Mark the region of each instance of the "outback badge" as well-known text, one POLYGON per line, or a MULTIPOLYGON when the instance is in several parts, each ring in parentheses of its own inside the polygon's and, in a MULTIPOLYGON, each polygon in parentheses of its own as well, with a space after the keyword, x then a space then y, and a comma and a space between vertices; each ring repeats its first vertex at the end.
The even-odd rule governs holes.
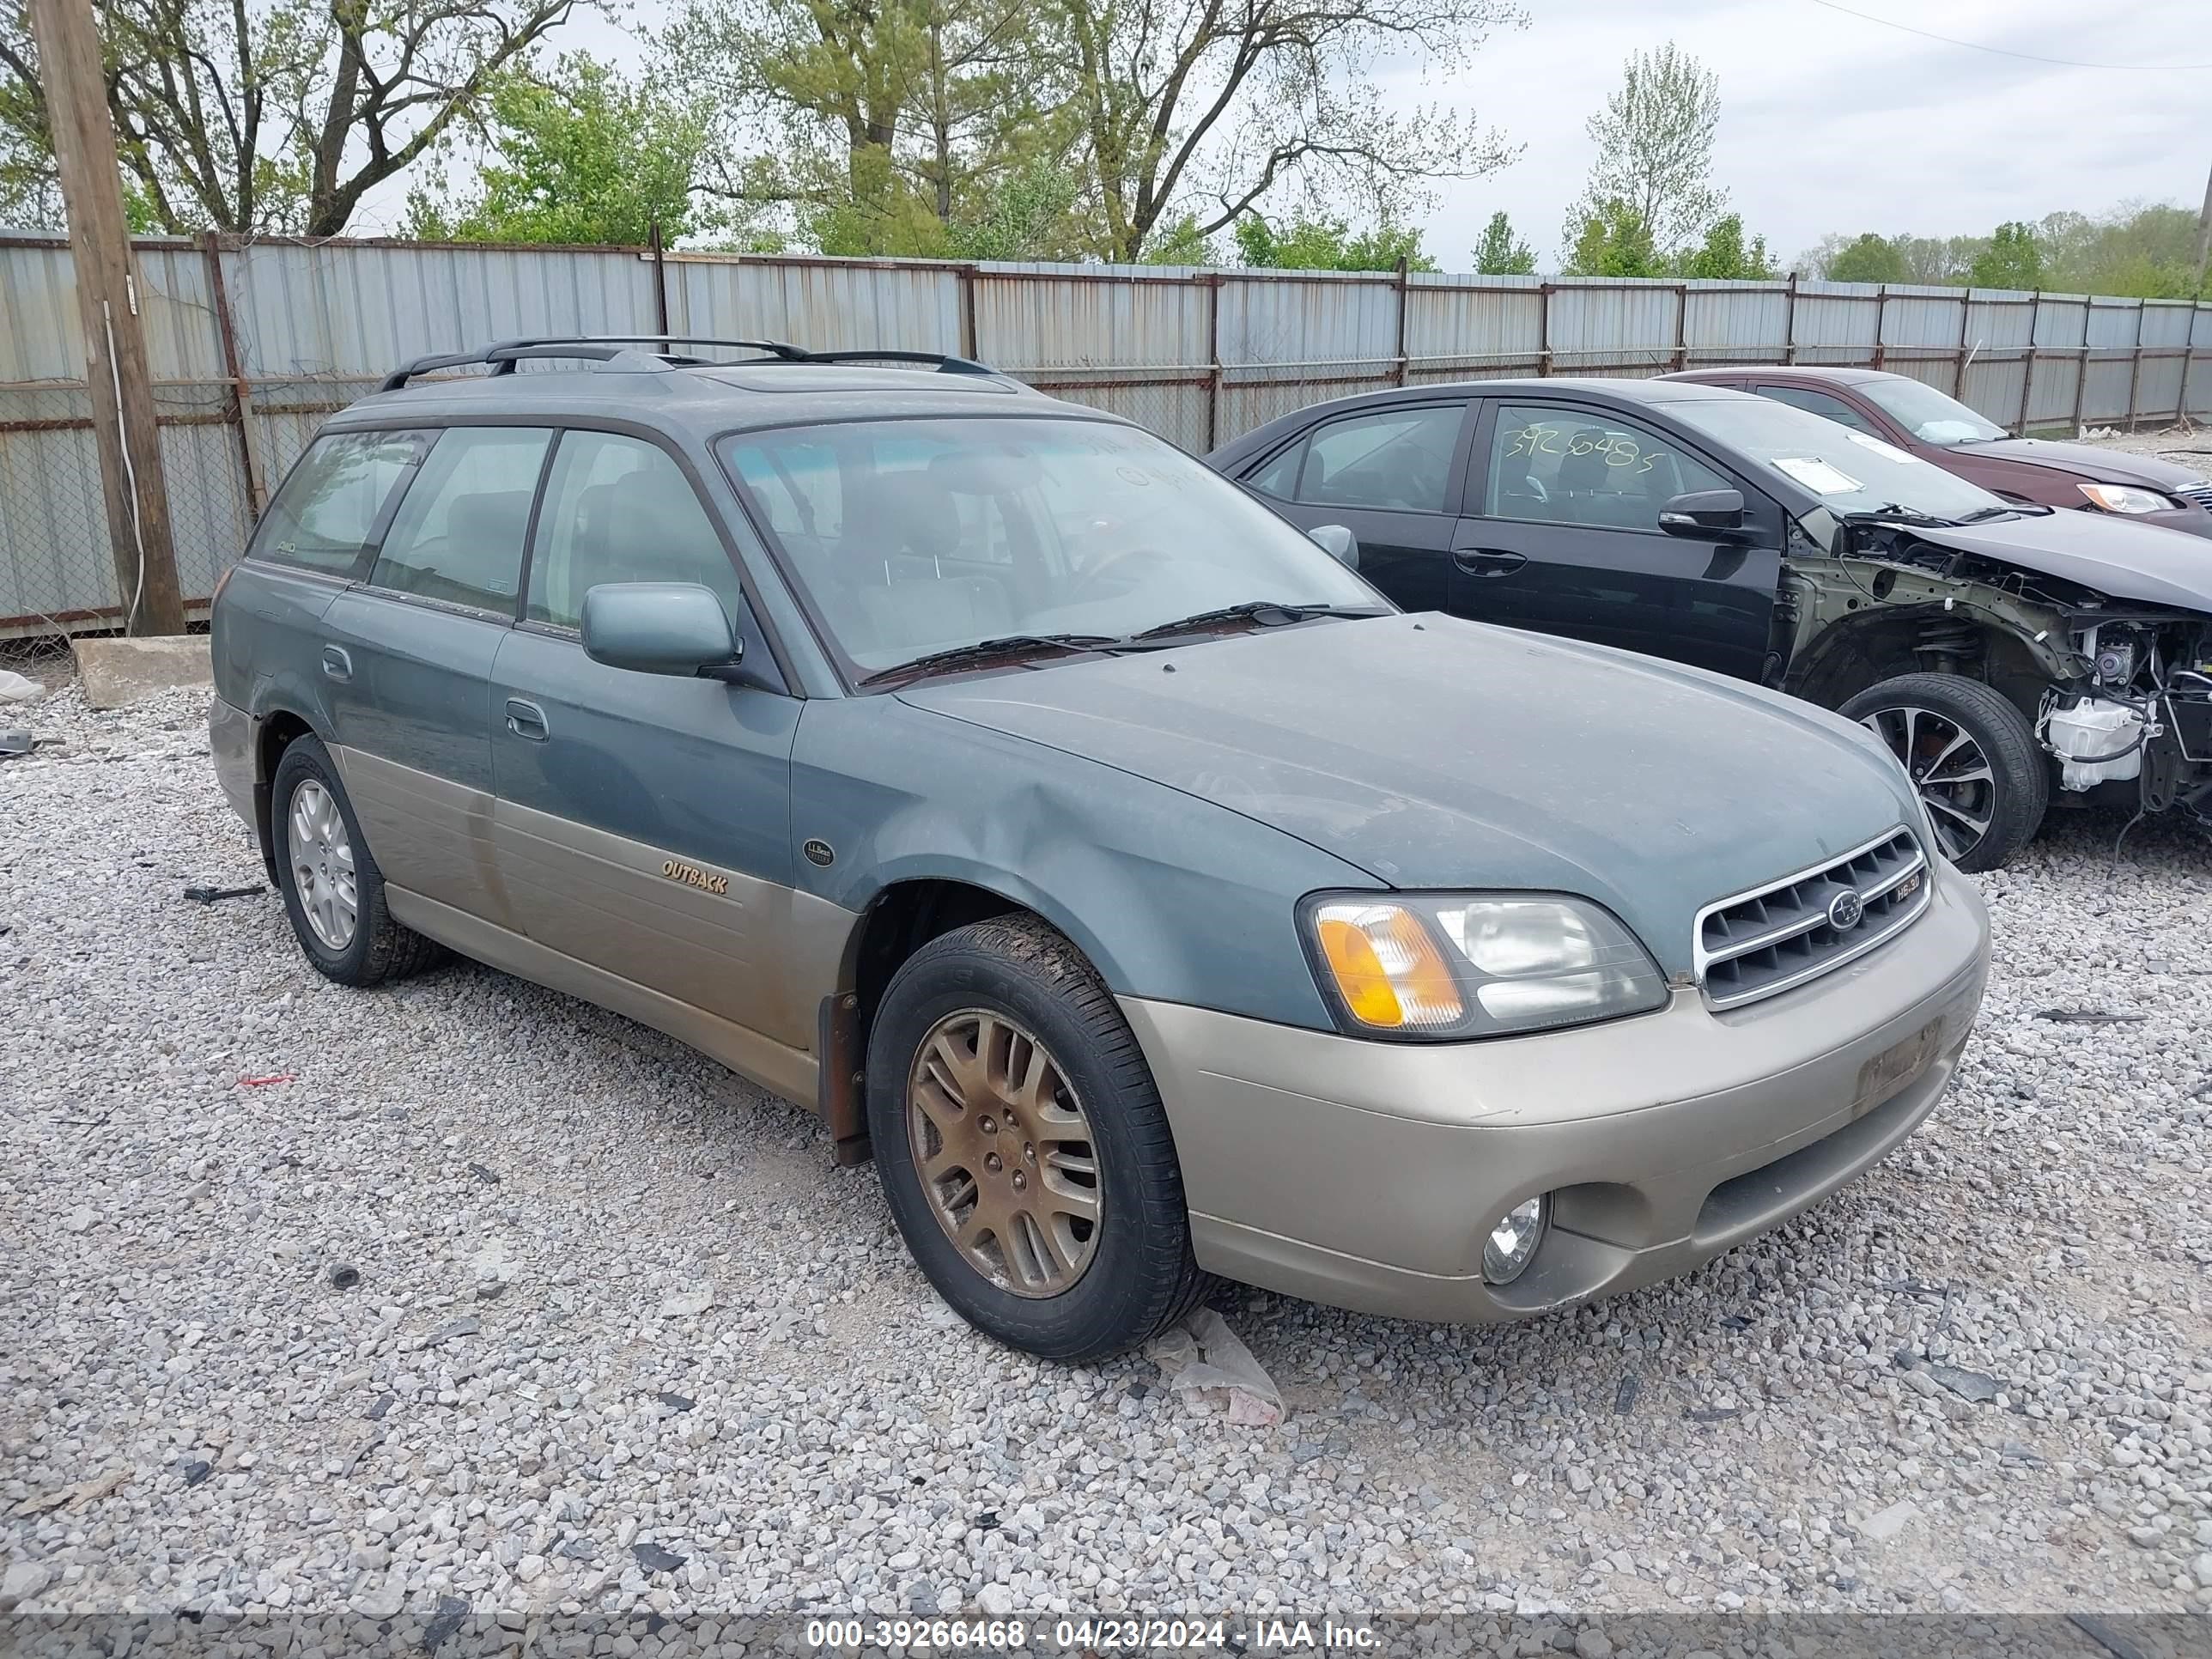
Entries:
POLYGON ((727 896, 728 877, 708 872, 695 865, 671 859, 664 861, 660 872, 665 878, 688 884, 715 896, 727 896))

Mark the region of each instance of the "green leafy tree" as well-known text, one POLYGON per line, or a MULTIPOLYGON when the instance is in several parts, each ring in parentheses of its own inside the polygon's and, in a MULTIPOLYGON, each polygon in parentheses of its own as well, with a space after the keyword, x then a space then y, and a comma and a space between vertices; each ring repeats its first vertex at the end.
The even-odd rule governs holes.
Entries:
POLYGON ((419 185, 409 197, 410 234, 429 239, 568 244, 640 244, 655 222, 672 242, 710 226, 690 188, 708 142, 708 112, 696 102, 680 102, 624 81, 612 68, 584 54, 568 54, 542 80, 521 71, 503 77, 493 90, 484 129, 489 150, 466 198, 441 198, 419 185))
POLYGON ((1501 210, 1492 214, 1474 252, 1476 272, 1484 275, 1534 275, 1536 270, 1535 255, 1528 244, 1515 236, 1508 215, 1501 210))
POLYGON ((1419 230, 1384 222, 1356 234, 1341 220, 1297 219, 1279 231, 1255 212, 1237 221, 1232 233, 1243 264, 1248 267, 1313 270, 1395 270, 1402 260, 1411 270, 1434 271, 1436 263, 1422 251, 1419 230))
MULTIPOLYGON (((1003 239, 1012 221, 989 198, 1023 169, 1064 162, 1071 129, 1053 110, 1041 78, 1035 17, 1020 0, 694 0, 660 39, 669 76, 704 88, 715 112, 715 137, 700 185, 748 213, 779 216, 799 239, 835 254, 956 254, 966 238, 1003 239)), ((1041 176, 1031 173, 1020 212, 1036 215, 1041 176)))
POLYGON ((1610 203, 1623 204, 1644 228, 1662 261, 1698 240, 1722 211, 1727 195, 1711 181, 1712 155, 1720 109, 1717 77, 1670 41, 1655 52, 1637 52, 1626 61, 1622 85, 1586 125, 1598 152, 1583 192, 1566 222, 1565 241, 1577 247, 1589 223, 1602 216, 1610 203))
POLYGON ((1650 226, 1635 206, 1623 199, 1612 198, 1596 204, 1581 222, 1565 266, 1565 275, 1596 277, 1652 277, 1666 275, 1666 264, 1656 252, 1650 226))
MULTIPOLYGON (((139 222, 163 231, 297 232, 327 237, 346 230, 368 191, 404 172, 457 128, 482 117, 493 84, 590 0, 106 0, 99 9, 108 102, 131 210, 139 222)), ((0 5, 0 206, 57 221, 51 141, 27 21, 21 6, 0 5)))
POLYGON ((1968 272, 1973 287, 2033 291, 2045 286, 2042 255, 2033 228, 2023 222, 2008 222, 1997 227, 1986 250, 1973 260, 1968 272))
POLYGON ((1678 273, 1688 278, 1715 280, 1771 280, 1778 273, 1763 237, 1753 236, 1747 244, 1741 215, 1730 213, 1716 221, 1706 232, 1700 244, 1677 261, 1678 273))
POLYGON ((1220 258, 1211 237, 1200 229, 1195 213, 1187 212, 1157 226, 1145 245, 1140 263, 1171 266, 1203 266, 1218 264, 1220 258))
POLYGON ((1894 241, 1870 231, 1859 235, 1826 260, 1822 267, 1825 276, 1832 281, 1868 283, 1902 283, 1908 280, 1908 270, 1904 254, 1894 241))
POLYGON ((948 228, 949 250, 959 258, 977 260, 1071 260, 1081 258, 1086 232, 1077 214, 1078 181, 1065 167, 1035 159, 1018 167, 969 210, 972 216, 957 220, 948 228))
POLYGON ((1097 223, 1092 252, 1107 260, 1143 259, 1161 229, 1184 222, 1202 240, 1236 225, 1264 204, 1291 196, 1315 216, 1348 198, 1387 222, 1424 204, 1436 179, 1479 177, 1510 161, 1516 152, 1493 131, 1434 106, 1388 107, 1370 75, 1379 59, 1415 58, 1442 74, 1459 73, 1492 28, 1522 21, 1511 0, 1040 0, 1041 75, 1076 133, 1071 156, 1085 179, 1085 203, 1097 223))

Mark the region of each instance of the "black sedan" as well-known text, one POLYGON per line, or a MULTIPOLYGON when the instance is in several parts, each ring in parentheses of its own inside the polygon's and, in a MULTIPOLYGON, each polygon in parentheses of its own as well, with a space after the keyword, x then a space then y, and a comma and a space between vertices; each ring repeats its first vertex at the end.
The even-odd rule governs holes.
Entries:
POLYGON ((1640 650, 1785 690, 1857 719, 1883 737, 1917 780, 1944 849, 1966 869, 1999 865, 2034 832, 2055 789, 2137 811, 2183 809, 2212 823, 2212 561, 2202 539, 2137 522, 2008 501, 1873 435, 1750 393, 1673 380, 1535 379, 1407 387, 1318 404, 1245 434, 1206 459, 1309 531, 1341 525, 1356 535, 1360 570, 1397 604, 1640 650))

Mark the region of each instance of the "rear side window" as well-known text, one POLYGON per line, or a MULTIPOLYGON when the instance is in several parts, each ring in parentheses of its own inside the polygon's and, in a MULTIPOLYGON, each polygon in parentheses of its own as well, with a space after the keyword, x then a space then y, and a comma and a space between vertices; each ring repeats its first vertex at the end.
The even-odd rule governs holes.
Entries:
POLYGON ((523 547, 536 489, 552 434, 546 428, 484 427, 449 428, 439 435, 391 523, 369 579, 374 586, 472 607, 511 614, 520 583, 523 547))
POLYGON ((1453 459, 1464 414, 1464 405, 1455 404, 1394 408, 1330 422, 1269 461, 1247 480, 1263 493, 1306 504, 1432 513, 1443 512, 1449 493, 1453 459))
POLYGON ((249 552, 257 558, 332 574, 352 576, 395 490, 424 448, 428 434, 410 431, 335 434, 318 437, 286 480, 265 513, 249 552))

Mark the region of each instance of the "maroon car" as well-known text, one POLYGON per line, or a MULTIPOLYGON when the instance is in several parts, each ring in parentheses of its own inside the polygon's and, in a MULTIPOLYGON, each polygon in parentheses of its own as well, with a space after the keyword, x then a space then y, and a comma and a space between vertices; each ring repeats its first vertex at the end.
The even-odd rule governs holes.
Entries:
POLYGON ((1690 370, 1662 377, 1729 386, 1797 406, 1875 436, 2009 499, 2043 505, 2120 514, 2212 538, 2212 484, 2201 474, 2163 459, 2069 442, 2013 437, 1967 406, 1926 383, 1907 376, 1863 368, 1791 366, 1731 366, 1690 370))

